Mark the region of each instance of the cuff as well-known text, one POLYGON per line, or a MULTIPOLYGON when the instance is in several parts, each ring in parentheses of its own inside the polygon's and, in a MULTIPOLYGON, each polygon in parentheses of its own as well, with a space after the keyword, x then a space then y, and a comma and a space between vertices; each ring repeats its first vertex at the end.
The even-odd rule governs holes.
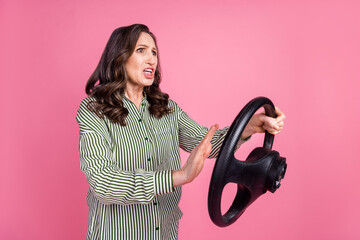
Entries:
POLYGON ((172 171, 170 170, 164 170, 166 171, 161 171, 155 172, 154 181, 155 191, 155 195, 162 195, 173 192, 174 191, 173 186, 172 171))
POLYGON ((246 139, 242 139, 241 136, 235 148, 235 151, 239 149, 242 144, 250 140, 251 138, 251 136, 247 137, 246 139))

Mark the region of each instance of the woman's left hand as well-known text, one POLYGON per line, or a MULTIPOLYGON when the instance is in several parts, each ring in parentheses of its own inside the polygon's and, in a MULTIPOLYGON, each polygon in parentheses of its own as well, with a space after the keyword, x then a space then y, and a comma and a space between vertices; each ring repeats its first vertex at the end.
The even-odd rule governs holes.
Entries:
POLYGON ((275 135, 281 132, 283 128, 284 124, 285 116, 283 112, 281 112, 279 108, 275 107, 275 111, 277 115, 276 119, 268 116, 266 116, 264 112, 256 114, 254 114, 245 128, 241 136, 242 139, 245 139, 256 133, 264 133, 266 129, 271 134, 275 135))

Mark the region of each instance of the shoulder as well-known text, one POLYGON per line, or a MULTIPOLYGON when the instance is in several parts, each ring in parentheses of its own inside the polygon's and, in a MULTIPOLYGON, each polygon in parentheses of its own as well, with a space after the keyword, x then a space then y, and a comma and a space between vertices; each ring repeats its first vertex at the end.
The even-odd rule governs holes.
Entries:
POLYGON ((91 102, 95 101, 97 100, 93 97, 87 96, 89 97, 87 97, 83 99, 82 100, 80 103, 80 105, 79 110, 85 107, 86 109, 87 107, 87 105, 91 102))
POLYGON ((92 97, 85 97, 81 102, 78 111, 77 110, 76 121, 78 122, 80 131, 80 135, 87 134, 96 134, 100 136, 110 143, 111 139, 109 135, 109 131, 108 124, 104 118, 101 118, 88 108, 90 102, 96 101, 96 99, 92 97))
POLYGON ((168 101, 168 107, 170 107, 172 109, 174 113, 178 113, 183 110, 179 107, 179 106, 174 100, 170 99, 168 101))
POLYGON ((77 113, 76 120, 80 123, 92 123, 98 125, 103 125, 104 123, 104 119, 103 119, 98 116, 92 111, 89 108, 90 103, 95 101, 97 100, 93 97, 85 97, 80 103, 80 105, 77 111, 77 113))
POLYGON ((80 105, 77 112, 77 116, 87 115, 91 113, 93 112, 91 111, 90 111, 89 107, 88 107, 91 102, 95 101, 97 100, 93 97, 87 97, 83 99, 80 103, 80 105))

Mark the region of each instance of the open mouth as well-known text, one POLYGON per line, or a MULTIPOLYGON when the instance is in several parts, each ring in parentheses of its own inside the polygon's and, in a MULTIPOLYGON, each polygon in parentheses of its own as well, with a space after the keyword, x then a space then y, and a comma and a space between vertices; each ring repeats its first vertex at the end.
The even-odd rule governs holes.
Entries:
POLYGON ((143 71, 146 78, 153 78, 154 76, 154 71, 155 73, 154 69, 150 68, 145 68, 147 69, 143 69, 145 70, 143 71))
POLYGON ((144 72, 150 74, 152 74, 153 70, 151 69, 145 69, 144 72))

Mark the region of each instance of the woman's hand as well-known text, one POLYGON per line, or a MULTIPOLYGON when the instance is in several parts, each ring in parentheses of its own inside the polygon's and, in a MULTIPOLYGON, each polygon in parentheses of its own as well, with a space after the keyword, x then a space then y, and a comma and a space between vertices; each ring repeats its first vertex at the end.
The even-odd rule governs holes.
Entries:
POLYGON ((254 114, 245 128, 241 136, 242 139, 245 139, 256 133, 264 133, 266 129, 270 134, 276 135, 282 131, 284 125, 285 115, 281 112, 279 108, 275 107, 275 111, 277 115, 277 117, 276 118, 272 118, 265 115, 265 113, 254 114))
POLYGON ((217 124, 211 127, 206 135, 202 140, 192 151, 187 161, 183 167, 179 170, 173 172, 173 186, 175 187, 183 185, 192 181, 197 177, 203 168, 204 162, 209 155, 211 151, 212 147, 210 142, 215 133, 218 128, 217 124))

